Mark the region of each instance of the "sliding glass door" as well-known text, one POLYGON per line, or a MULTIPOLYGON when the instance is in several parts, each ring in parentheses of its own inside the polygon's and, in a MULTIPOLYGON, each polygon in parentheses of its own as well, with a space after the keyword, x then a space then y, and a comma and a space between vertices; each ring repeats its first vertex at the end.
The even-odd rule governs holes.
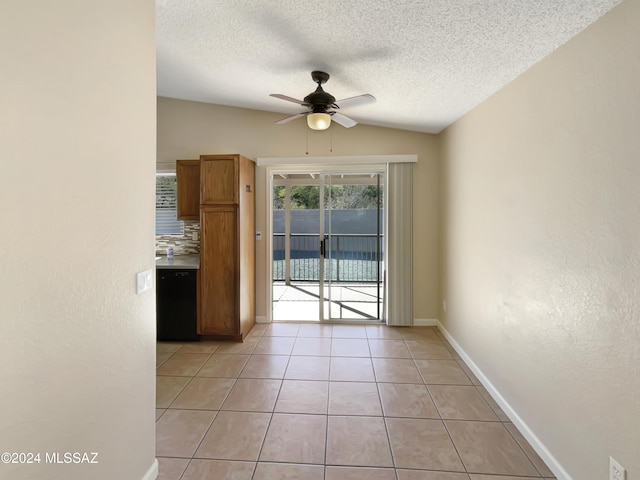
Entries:
POLYGON ((273 305, 272 320, 377 321, 384 317, 384 171, 367 172, 339 172, 282 173, 273 177, 273 272, 272 291, 273 305))

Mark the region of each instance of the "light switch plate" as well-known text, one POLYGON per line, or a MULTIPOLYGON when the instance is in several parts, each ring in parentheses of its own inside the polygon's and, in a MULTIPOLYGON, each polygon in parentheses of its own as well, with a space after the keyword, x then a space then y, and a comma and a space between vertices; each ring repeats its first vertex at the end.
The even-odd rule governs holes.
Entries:
POLYGON ((152 289, 153 285, 153 270, 147 270, 142 272, 137 273, 136 278, 136 293, 139 294, 147 290, 152 289))
POLYGON ((626 480, 626 471, 623 466, 612 457, 610 457, 610 480, 626 480))
POLYGON ((258 231, 256 233, 256 240, 262 240, 262 232, 258 231))

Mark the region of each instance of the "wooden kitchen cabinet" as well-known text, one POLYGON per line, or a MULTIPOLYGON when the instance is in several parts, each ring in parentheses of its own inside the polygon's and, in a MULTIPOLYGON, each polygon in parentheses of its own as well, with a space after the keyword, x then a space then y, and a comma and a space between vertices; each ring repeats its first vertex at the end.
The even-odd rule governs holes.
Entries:
POLYGON ((177 199, 177 218, 181 220, 199 220, 200 216, 200 160, 176 160, 176 167, 177 199))
POLYGON ((239 290, 238 285, 239 271, 237 259, 238 237, 238 211, 236 206, 205 206, 202 211, 201 222, 201 316, 200 334, 223 335, 238 335, 237 323, 239 299, 239 290))
POLYGON ((238 188, 239 190, 239 181, 240 155, 201 155, 200 160, 201 192, 201 205, 239 204, 238 188))
POLYGON ((255 323, 255 165, 253 161, 239 155, 202 155, 201 160, 201 195, 200 216, 201 220, 200 287, 200 310, 198 333, 205 336, 243 340, 255 323))

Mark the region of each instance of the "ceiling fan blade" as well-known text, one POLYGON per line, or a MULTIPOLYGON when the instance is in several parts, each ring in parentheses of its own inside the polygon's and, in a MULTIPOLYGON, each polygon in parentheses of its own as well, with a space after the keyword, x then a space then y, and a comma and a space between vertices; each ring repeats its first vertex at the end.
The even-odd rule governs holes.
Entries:
POLYGON ((360 95, 340 100, 334 103, 340 108, 350 107, 354 106, 377 102, 376 101, 375 97, 369 94, 360 95))
POLYGON ((301 117, 308 115, 309 112, 303 112, 305 113, 301 113, 290 116, 282 119, 274 123, 279 125, 284 124, 301 117))
POLYGON ((270 94, 270 96, 298 104, 301 105, 306 106, 309 104, 307 104, 301 100, 296 99, 292 97, 281 94, 270 94))
POLYGON ((346 128, 349 128, 354 126, 358 124, 356 121, 344 115, 337 112, 331 112, 332 117, 332 120, 346 128))

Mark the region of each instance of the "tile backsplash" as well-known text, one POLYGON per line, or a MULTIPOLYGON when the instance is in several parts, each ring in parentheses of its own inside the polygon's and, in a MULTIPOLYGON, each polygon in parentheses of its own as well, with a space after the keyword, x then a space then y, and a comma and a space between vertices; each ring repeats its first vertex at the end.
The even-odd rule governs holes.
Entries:
POLYGON ((197 221, 184 221, 184 235, 156 235, 156 255, 166 255, 166 251, 169 246, 174 247, 174 255, 178 255, 195 254, 200 252, 200 223, 197 221), (197 240, 193 240, 193 234, 197 232, 197 240))

